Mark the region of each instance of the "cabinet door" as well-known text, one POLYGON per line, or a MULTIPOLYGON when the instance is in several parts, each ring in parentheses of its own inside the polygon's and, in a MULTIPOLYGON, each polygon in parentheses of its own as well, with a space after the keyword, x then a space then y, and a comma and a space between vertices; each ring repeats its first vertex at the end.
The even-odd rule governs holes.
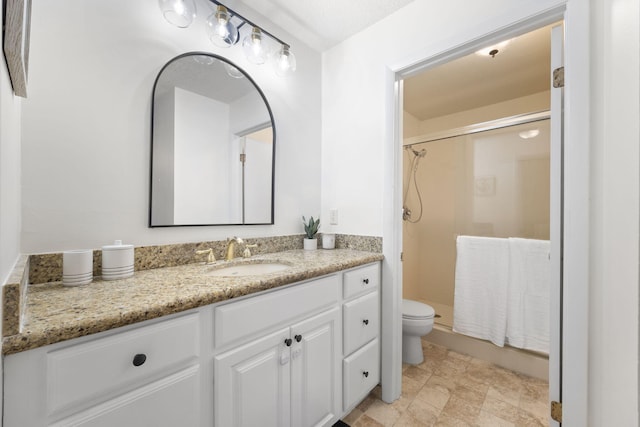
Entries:
POLYGON ((329 421, 335 421, 340 414, 341 373, 341 361, 340 357, 341 333, 340 311, 337 307, 324 313, 294 325, 290 328, 293 341, 291 350, 292 368, 292 425, 302 427, 327 425, 329 421))
POLYGON ((235 427, 286 427, 290 425, 290 348, 284 341, 289 339, 289 328, 285 328, 261 339, 216 356, 214 363, 214 410, 216 426, 235 427))

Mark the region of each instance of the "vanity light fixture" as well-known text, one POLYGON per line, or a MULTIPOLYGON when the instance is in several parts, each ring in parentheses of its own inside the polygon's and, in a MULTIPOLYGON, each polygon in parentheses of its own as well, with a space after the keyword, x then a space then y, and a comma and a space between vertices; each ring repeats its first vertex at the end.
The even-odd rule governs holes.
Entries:
POLYGON ((165 19, 170 23, 180 28, 186 28, 192 23, 196 16, 196 8, 194 0, 159 0, 159 4, 165 19))
MULTIPOLYGON (((216 6, 216 10, 206 19, 206 32, 208 37, 216 46, 226 48, 236 45, 239 40, 241 28, 246 24, 252 27, 251 32, 243 39, 242 48, 248 60, 254 64, 260 65, 272 60, 277 76, 287 76, 296 71, 296 58, 289 45, 236 12, 215 0, 208 0, 216 6), (273 50, 269 47, 270 41, 275 42, 279 47, 273 50)), ((186 28, 195 20, 196 10, 194 0, 158 0, 164 17, 170 23, 181 28, 186 28)))
POLYGON ((209 39, 217 46, 227 48, 237 43, 239 35, 238 30, 234 24, 230 22, 230 16, 226 7, 218 4, 216 12, 210 15, 206 22, 207 27, 206 28, 209 39))
POLYGON ((253 27, 251 34, 245 37, 242 44, 243 49, 248 60, 252 63, 260 65, 266 62, 267 56, 267 52, 263 42, 262 35, 262 31, 257 27, 253 27))
POLYGON ((277 54, 276 59, 274 62, 274 66, 277 75, 282 76, 286 76, 295 72, 296 68, 296 60, 295 56, 290 50, 289 46, 282 45, 280 50, 277 54))

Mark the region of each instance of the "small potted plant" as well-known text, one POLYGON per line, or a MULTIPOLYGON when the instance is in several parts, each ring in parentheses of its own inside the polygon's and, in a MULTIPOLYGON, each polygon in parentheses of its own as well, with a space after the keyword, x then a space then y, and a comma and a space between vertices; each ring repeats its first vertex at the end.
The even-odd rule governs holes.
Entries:
POLYGON ((318 231, 320 220, 319 218, 315 220, 312 216, 308 222, 307 222, 305 217, 303 215, 302 219, 305 231, 304 248, 306 250, 317 250, 317 240, 316 235, 318 231))

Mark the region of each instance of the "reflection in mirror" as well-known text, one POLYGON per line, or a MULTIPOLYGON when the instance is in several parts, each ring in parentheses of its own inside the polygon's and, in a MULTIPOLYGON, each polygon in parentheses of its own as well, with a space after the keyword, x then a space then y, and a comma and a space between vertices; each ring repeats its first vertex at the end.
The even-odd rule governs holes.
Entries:
POLYGON ((224 58, 204 53, 189 53, 173 59, 159 72, 153 94, 151 173, 150 226, 273 224, 273 174, 275 147, 275 130, 271 110, 262 92, 248 75, 224 58))

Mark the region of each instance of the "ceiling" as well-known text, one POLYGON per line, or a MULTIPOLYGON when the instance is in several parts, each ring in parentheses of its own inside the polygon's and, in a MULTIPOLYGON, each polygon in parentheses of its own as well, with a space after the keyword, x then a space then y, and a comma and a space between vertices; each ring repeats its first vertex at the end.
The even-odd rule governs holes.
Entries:
POLYGON ((498 47, 499 51, 495 56, 472 54, 426 71, 414 77, 404 80, 404 109, 421 121, 436 117, 476 108, 548 90, 550 86, 550 26, 536 30, 513 39, 505 47, 498 47))
POLYGON ((316 50, 322 52, 332 47, 391 14, 414 0, 273 0, 241 0, 245 4, 255 10, 305 43, 316 50))
POLYGON ((175 86, 226 104, 230 104, 252 93, 258 94, 253 83, 245 78, 232 78, 227 70, 227 63, 208 55, 188 55, 173 61, 162 70, 155 91, 156 96, 161 93, 172 91, 175 86))
MULTIPOLYGON (((431 69, 405 80, 404 102, 406 111, 422 120, 480 107, 540 92, 549 89, 550 49, 550 27, 546 27, 513 39, 493 57, 473 54, 431 69)), ((261 14, 311 47, 322 52, 334 46, 414 1, 409 0, 235 0, 261 14)))

